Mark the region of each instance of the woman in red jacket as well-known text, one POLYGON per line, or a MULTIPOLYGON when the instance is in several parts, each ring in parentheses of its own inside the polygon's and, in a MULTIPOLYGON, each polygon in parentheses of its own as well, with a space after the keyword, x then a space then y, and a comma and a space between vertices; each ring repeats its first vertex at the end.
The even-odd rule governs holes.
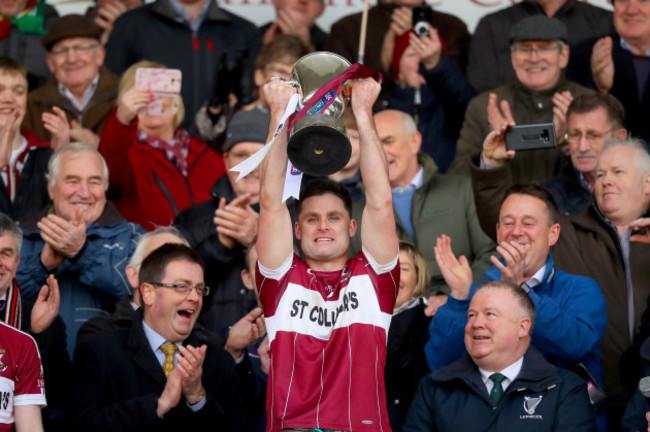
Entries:
POLYGON ((201 140, 189 137, 188 132, 179 126, 184 116, 184 107, 179 95, 178 109, 175 114, 168 110, 159 115, 147 115, 144 110, 152 99, 150 89, 134 87, 136 70, 140 67, 161 68, 165 66, 143 60, 131 66, 124 74, 120 83, 117 108, 113 111, 102 133, 99 150, 106 160, 110 173, 110 194, 119 211, 127 220, 141 224, 146 230, 153 230, 155 226, 171 224, 178 213, 192 205, 206 201, 210 198, 209 191, 215 183, 226 171, 222 158, 201 140))

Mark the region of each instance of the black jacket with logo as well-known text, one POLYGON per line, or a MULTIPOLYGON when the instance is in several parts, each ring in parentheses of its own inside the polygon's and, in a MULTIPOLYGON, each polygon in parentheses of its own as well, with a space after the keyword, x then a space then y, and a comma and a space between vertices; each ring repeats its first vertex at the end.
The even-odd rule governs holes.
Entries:
POLYGON ((423 378, 409 411, 403 432, 436 431, 457 432, 474 431, 496 431, 500 432, 519 431, 535 432, 539 431, 576 432, 596 430, 596 419, 589 400, 586 383, 574 373, 558 368, 547 362, 535 348, 530 346, 523 359, 522 369, 517 377, 506 389, 497 406, 493 407, 477 366, 467 354, 458 361, 436 371, 423 378))

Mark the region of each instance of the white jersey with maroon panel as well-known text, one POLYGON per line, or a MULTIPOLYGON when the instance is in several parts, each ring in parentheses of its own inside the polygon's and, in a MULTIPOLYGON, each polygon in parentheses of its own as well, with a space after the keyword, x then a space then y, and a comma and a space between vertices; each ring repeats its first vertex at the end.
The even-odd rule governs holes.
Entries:
POLYGON ((14 420, 14 406, 33 405, 45 406, 46 402, 44 390, 44 382, 40 356, 35 342, 31 336, 12 327, 0 322, 0 432, 9 432, 13 430, 14 420))
POLYGON ((267 397, 268 431, 275 432, 287 428, 316 428, 346 431, 391 431, 386 409, 384 379, 387 335, 399 286, 399 269, 397 258, 387 265, 379 266, 364 249, 347 262, 344 270, 333 272, 312 271, 298 256, 289 257, 278 270, 267 270, 258 263, 256 278, 270 343, 271 359, 267 397))

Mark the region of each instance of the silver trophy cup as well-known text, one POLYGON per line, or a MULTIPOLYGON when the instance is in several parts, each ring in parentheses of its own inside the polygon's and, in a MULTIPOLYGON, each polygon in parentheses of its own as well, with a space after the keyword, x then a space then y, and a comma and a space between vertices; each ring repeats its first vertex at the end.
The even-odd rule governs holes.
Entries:
MULTIPOLYGON (((304 173, 315 176, 327 176, 340 170, 349 162, 351 154, 351 147, 346 128, 340 119, 344 112, 346 102, 340 91, 337 95, 332 90, 313 105, 307 112, 305 117, 298 121, 290 132, 288 144, 288 155, 291 162, 295 167, 304 173), (326 109, 322 108, 332 97, 333 101, 326 109)), ((348 61, 339 55, 328 52, 317 52, 307 55, 298 60, 294 66, 290 79, 299 86, 302 94, 301 104, 305 105, 321 87, 342 74, 351 65, 348 61)))

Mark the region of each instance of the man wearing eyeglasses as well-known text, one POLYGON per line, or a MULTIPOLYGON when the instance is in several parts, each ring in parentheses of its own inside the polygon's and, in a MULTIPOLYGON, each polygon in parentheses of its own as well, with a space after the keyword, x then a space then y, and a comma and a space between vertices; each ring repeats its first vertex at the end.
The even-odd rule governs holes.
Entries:
MULTIPOLYGON (((571 164, 565 165, 559 175, 542 184, 556 200, 559 214, 578 214, 585 210, 594 199, 593 193, 595 180, 596 160, 606 141, 611 138, 625 138, 628 134, 624 127, 625 119, 625 110, 621 103, 613 96, 595 92, 590 92, 574 98, 567 111, 567 131, 566 136, 570 153, 571 164)), ((472 175, 480 179, 478 183, 493 184, 489 179, 498 176, 509 176, 509 162, 517 155, 516 151, 502 153, 494 148, 494 142, 486 139, 481 157, 481 167, 490 171, 490 173, 476 169, 473 165, 472 175)), ((494 228, 489 221, 496 217, 496 211, 493 211, 494 217, 481 219, 483 229, 490 233, 494 228)))
POLYGON ((102 31, 90 18, 79 15, 71 14, 58 19, 53 24, 48 34, 41 39, 48 52, 46 60, 49 68, 54 76, 44 85, 32 91, 29 95, 24 127, 34 131, 42 139, 51 143, 55 150, 69 140, 84 142, 97 147, 104 126, 115 104, 119 79, 104 66, 105 51, 100 42, 102 31))
POLYGON ((579 96, 572 101, 567 112, 567 132, 566 136, 570 152, 571 164, 567 164, 558 176, 550 180, 543 185, 551 194, 558 205, 558 209, 561 214, 578 214, 585 210, 593 200, 593 194, 595 183, 597 157, 603 149, 606 141, 612 138, 627 138, 627 131, 624 127, 625 121, 625 110, 623 106, 616 98, 611 95, 593 92, 579 96))
POLYGON ((76 379, 74 389, 74 411, 76 415, 76 431, 159 431, 198 430, 212 424, 221 431, 238 430, 241 399, 237 375, 232 357, 220 347, 214 335, 196 323, 204 296, 210 292, 204 281, 203 263, 197 253, 185 245, 165 244, 151 253, 142 263, 139 275, 139 287, 142 298, 142 313, 129 328, 99 333, 79 346, 75 356, 76 379))
MULTIPOLYGON (((512 65, 517 78, 514 82, 480 94, 471 101, 467 109, 457 145, 457 155, 448 172, 459 174, 469 174, 470 166, 481 150, 483 141, 490 131, 498 128, 502 123, 522 125, 554 122, 558 142, 564 137, 566 126, 565 113, 573 97, 589 92, 586 88, 565 79, 562 73, 569 59, 568 34, 566 26, 556 19, 535 14, 520 21, 510 31, 512 65)), ((561 153, 552 149, 520 152, 510 165, 516 182, 543 182, 557 175, 564 163, 561 153)))
POLYGON ((467 79, 477 92, 482 92, 510 82, 515 78, 510 59, 509 34, 512 26, 525 17, 540 14, 555 18, 564 23, 570 31, 568 33, 568 43, 571 49, 584 40, 594 37, 600 37, 610 32, 613 28, 611 11, 591 3, 577 0, 525 0, 518 2, 508 2, 508 6, 485 15, 479 20, 473 33, 469 48, 468 57, 467 79))

